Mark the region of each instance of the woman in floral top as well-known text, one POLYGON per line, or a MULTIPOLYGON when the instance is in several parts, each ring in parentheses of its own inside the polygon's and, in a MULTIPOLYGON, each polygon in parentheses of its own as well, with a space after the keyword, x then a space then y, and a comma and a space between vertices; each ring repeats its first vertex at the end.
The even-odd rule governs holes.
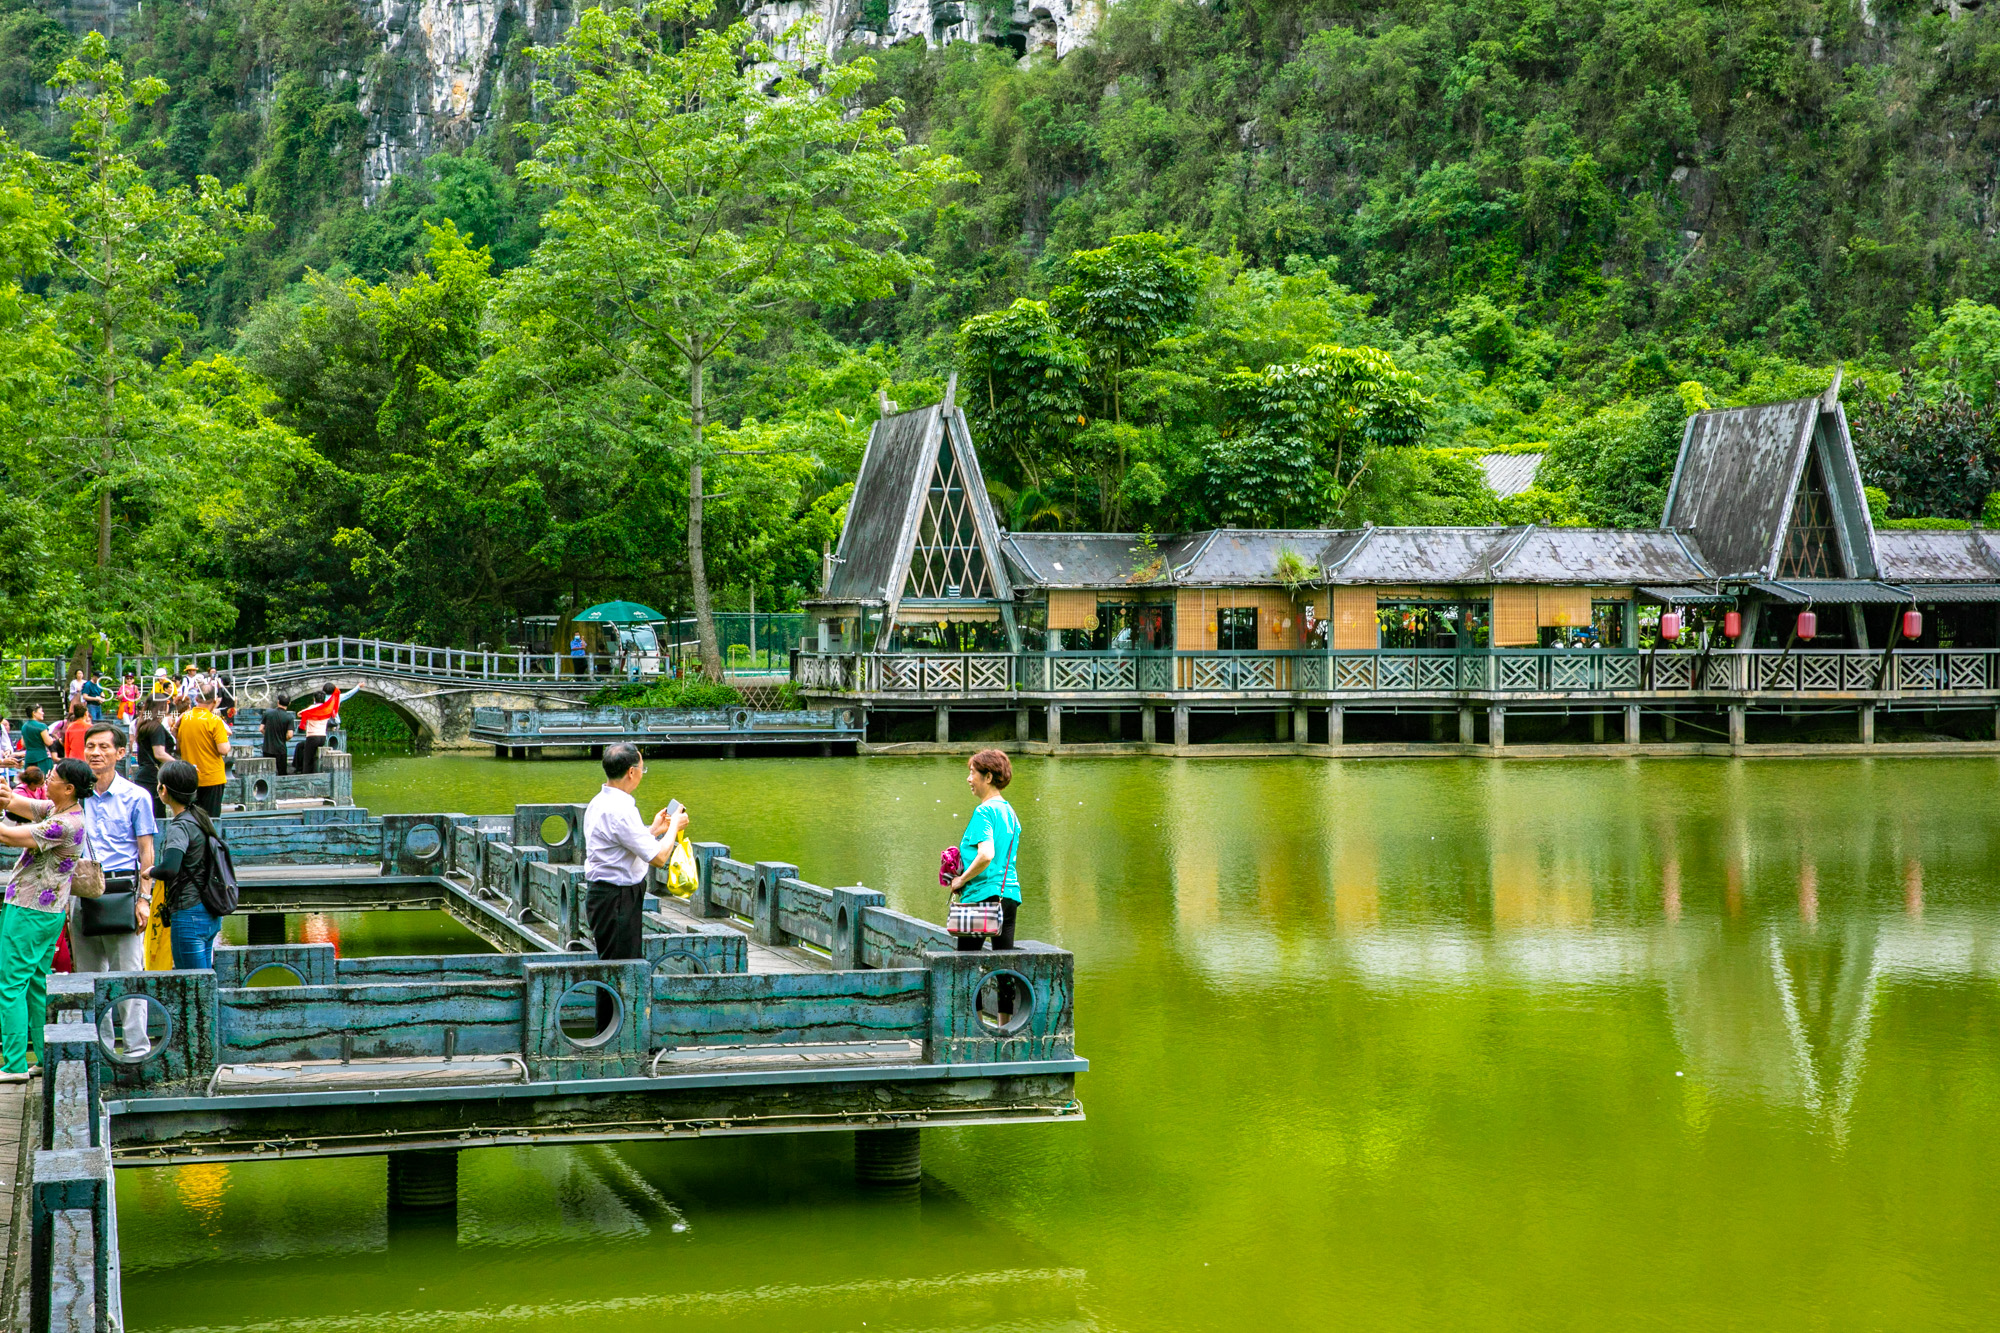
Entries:
POLYGON ((89 856, 84 802, 94 791, 94 775, 82 759, 62 759, 45 781, 48 800, 31 800, 0 784, 0 808, 28 822, 0 822, 0 846, 23 848, 0 907, 0 1083, 25 1081, 31 1077, 26 1057, 32 1045, 39 1062, 41 1018, 45 1011, 47 978, 65 918, 75 864, 89 856))

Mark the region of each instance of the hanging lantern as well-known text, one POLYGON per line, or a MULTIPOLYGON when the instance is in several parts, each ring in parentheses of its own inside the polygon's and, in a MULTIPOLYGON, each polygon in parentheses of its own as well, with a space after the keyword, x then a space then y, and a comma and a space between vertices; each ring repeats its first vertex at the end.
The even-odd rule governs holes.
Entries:
POLYGON ((1796 636, 1800 641, 1810 641, 1816 636, 1817 626, 1817 617, 1814 611, 1808 609, 1800 612, 1797 617, 1795 630, 1796 636))
POLYGON ((1923 618, 1921 612, 1913 607, 1905 611, 1902 620, 1902 632, 1905 639, 1916 640, 1921 639, 1923 631, 1923 618))
POLYGON ((1681 635, 1682 619, 1678 612, 1667 611, 1660 617, 1659 635, 1662 640, 1668 642, 1676 642, 1681 635))
POLYGON ((1723 631, 1725 636, 1733 640, 1741 638, 1742 629, 1742 617, 1739 611, 1732 609, 1725 613, 1723 623, 1723 631))

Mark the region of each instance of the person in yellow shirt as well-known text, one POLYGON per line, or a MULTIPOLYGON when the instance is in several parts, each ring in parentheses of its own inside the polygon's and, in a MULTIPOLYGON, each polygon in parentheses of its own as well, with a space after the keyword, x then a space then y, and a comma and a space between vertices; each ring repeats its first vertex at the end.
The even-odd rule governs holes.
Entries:
POLYGON ((226 776, 226 760, 230 751, 230 727, 213 710, 216 697, 212 690, 199 694, 195 706, 182 715, 177 732, 180 757, 195 767, 198 779, 196 804, 213 817, 219 817, 226 776))

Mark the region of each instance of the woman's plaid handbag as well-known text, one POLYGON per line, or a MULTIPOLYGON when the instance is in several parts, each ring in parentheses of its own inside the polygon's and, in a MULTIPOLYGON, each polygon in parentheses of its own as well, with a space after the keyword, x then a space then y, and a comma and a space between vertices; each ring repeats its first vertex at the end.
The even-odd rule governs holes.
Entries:
POLYGON ((947 932, 956 936, 984 936, 999 935, 1003 926, 1003 899, 994 898, 972 903, 953 901, 948 907, 947 932))

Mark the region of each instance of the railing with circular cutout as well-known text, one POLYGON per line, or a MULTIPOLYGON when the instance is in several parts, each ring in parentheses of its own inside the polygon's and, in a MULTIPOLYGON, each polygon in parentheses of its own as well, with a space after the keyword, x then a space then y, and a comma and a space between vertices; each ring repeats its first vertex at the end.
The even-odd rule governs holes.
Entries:
POLYGON ((563 993, 557 1005, 558 1029, 571 1046, 587 1050, 606 1046, 616 1038, 624 1022, 624 1004, 617 992, 601 981, 581 980, 570 985, 563 993))
POLYGON ((105 1006, 97 1022, 98 1044, 105 1057, 120 1066, 136 1066, 160 1057, 170 1048, 174 1037, 174 1022, 171 1014, 161 1002, 150 994, 125 996, 105 1006))
POLYGON ((987 1032, 1000 1037, 1013 1037, 1027 1030, 1034 1014, 1035 1006, 1034 987, 1026 977, 1014 969, 998 968, 985 974, 973 996, 974 1013, 979 1023, 987 1032))

